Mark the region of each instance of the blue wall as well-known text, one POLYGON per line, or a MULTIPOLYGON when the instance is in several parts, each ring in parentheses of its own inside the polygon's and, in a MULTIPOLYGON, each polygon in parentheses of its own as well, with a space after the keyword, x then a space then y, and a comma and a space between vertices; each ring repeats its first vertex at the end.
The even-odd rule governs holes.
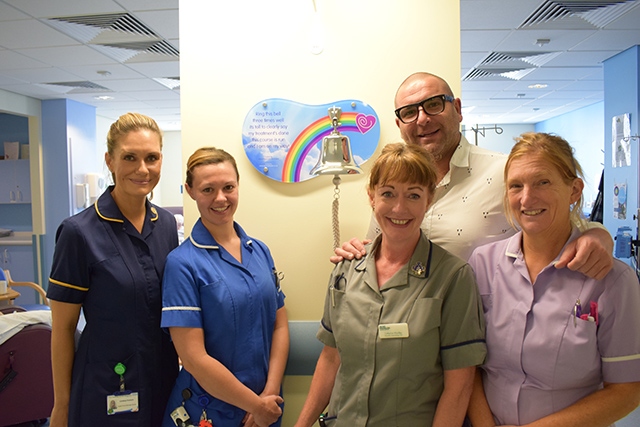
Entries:
POLYGON ((583 194, 585 205, 585 211, 588 215, 591 211, 591 206, 597 195, 599 182, 604 166, 604 145, 605 139, 604 120, 604 103, 600 102, 572 112, 536 124, 535 128, 537 132, 554 133, 564 138, 575 149, 575 157, 583 168, 586 184, 583 194))
MULTIPOLYGON (((604 122, 605 128, 605 186, 604 209, 604 224, 614 236, 620 226, 629 226, 633 232, 633 237, 637 237, 637 226, 634 217, 637 213, 638 203, 638 168, 639 156, 637 139, 630 142, 631 155, 630 160, 630 166, 612 167, 612 118, 629 113, 631 135, 638 135, 638 117, 640 98, 638 79, 640 75, 640 46, 635 46, 603 62, 604 64, 605 100, 604 122), (614 218, 614 186, 626 183, 626 196, 627 200, 626 219, 614 218)), ((631 259, 623 259, 631 263, 631 259)))
POLYGON ((95 107, 71 100, 61 99, 42 101, 42 137, 45 219, 46 234, 42 238, 42 283, 47 284, 55 245, 55 233, 61 221, 77 212, 74 203, 75 183, 81 182, 84 173, 96 171, 96 120, 95 107))

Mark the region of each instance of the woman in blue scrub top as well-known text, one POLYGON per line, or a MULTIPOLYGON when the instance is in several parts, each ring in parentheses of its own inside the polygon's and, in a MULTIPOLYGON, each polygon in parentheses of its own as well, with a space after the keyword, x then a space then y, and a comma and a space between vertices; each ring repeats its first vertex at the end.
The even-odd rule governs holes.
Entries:
POLYGON ((281 384, 287 360, 289 345, 288 321, 274 263, 269 250, 264 243, 248 236, 234 220, 239 198, 239 175, 234 158, 225 151, 213 147, 199 149, 188 159, 185 189, 196 202, 200 216, 187 240, 168 256, 163 283, 162 327, 168 328, 183 365, 170 398, 162 426, 169 427, 177 425, 173 420, 185 409, 194 425, 213 425, 217 427, 259 426, 280 425, 282 410, 281 384))
POLYGON ((55 402, 50 422, 50 427, 125 426, 151 427, 160 425, 168 397, 178 372, 177 355, 168 335, 160 328, 162 279, 166 255, 178 245, 176 222, 170 213, 151 204, 146 198, 159 181, 162 158, 162 134, 154 119, 135 113, 127 113, 112 124, 107 137, 107 151, 105 159, 115 183, 102 194, 92 207, 63 221, 56 234, 56 245, 47 295, 50 299, 53 320, 52 341, 52 360, 55 402), (74 336, 81 308, 86 319, 86 324, 75 351, 74 336))

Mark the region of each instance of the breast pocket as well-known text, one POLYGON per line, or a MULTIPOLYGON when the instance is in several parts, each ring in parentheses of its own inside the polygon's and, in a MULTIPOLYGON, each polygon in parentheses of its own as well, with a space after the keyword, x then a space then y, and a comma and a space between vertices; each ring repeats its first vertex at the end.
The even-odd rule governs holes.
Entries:
POLYGON ((353 312, 352 309, 354 305, 350 303, 345 290, 337 290, 332 287, 328 289, 329 295, 329 316, 331 323, 331 327, 336 341, 345 346, 353 345, 352 339, 354 331, 357 330, 357 334, 362 334, 362 322, 358 320, 361 317, 358 312, 353 312))
POLYGON ((598 350, 597 329, 596 323, 577 318, 574 325, 573 316, 567 325, 560 345, 553 379, 556 387, 565 388, 579 387, 585 384, 598 384, 601 380, 601 358, 598 350))
POLYGON ((234 335, 238 333, 237 329, 239 321, 251 315, 247 313, 251 298, 247 295, 245 287, 238 283, 234 286, 221 278, 216 278, 215 280, 200 285, 200 307, 202 311, 203 321, 203 326, 207 337, 216 336, 234 335))
POLYGON ((232 291, 225 281, 221 279, 217 279, 213 281, 200 285, 200 301, 201 307, 206 307, 211 310, 219 312, 223 310, 228 309, 234 305, 236 299, 232 292, 232 291))
POLYGON ((92 312, 92 316, 103 319, 107 319, 122 318, 121 312, 126 313, 131 313, 135 311, 136 293, 138 290, 136 283, 129 269, 123 268, 126 264, 120 255, 114 255, 112 258, 105 259, 91 267, 91 287, 86 297, 85 303, 92 312), (118 311, 113 309, 118 306, 118 311))

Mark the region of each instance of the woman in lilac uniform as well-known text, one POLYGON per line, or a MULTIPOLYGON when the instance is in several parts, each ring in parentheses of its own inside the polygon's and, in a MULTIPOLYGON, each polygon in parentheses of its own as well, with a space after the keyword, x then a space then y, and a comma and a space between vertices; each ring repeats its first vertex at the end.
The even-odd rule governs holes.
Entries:
POLYGON ((582 224, 582 172, 569 144, 560 137, 541 133, 526 133, 518 139, 509 156, 505 169, 506 196, 505 203, 510 219, 519 225, 520 231, 511 238, 480 247, 474 251, 469 262, 475 270, 485 313, 488 356, 481 372, 477 377, 469 412, 474 427, 502 425, 604 427, 623 417, 637 406, 640 399, 640 289, 634 270, 616 259, 613 268, 602 280, 591 279, 567 268, 555 269, 554 263, 565 246, 576 238, 580 231, 574 224, 582 224))
POLYGON ((161 282, 166 256, 178 243, 176 222, 170 213, 151 204, 146 198, 159 181, 162 158, 162 134, 154 120, 141 114, 127 113, 112 124, 107 137, 106 163, 112 173, 115 185, 108 188, 91 207, 63 221, 56 234, 56 245, 47 295, 51 300, 53 324, 52 335, 52 360, 55 402, 50 422, 50 427, 123 426, 151 427, 159 425, 168 396, 178 372, 177 356, 168 336, 160 327, 161 305, 161 282), (87 323, 75 352, 74 335, 82 307, 87 323))
POLYGON ((260 426, 279 425, 282 412, 281 384, 288 355, 289 341, 288 324, 283 295, 270 251, 264 243, 247 235, 234 218, 239 199, 239 175, 234 158, 225 151, 213 147, 199 149, 188 159, 185 189, 196 202, 201 216, 196 223, 189 238, 168 256, 164 279, 162 326, 168 328, 184 367, 180 373, 170 399, 162 426, 169 427, 176 425, 171 414, 186 411, 194 425, 209 425, 209 421, 216 427, 260 426))

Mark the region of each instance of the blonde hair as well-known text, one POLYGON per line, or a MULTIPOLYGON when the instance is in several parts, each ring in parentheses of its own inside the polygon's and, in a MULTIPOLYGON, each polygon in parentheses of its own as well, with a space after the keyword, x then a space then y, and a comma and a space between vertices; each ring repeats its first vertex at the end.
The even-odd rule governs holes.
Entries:
POLYGON ((193 172, 196 167, 211 164, 218 164, 227 161, 232 165, 236 173, 237 179, 239 182, 239 174, 236 162, 233 156, 221 149, 214 147, 203 147, 196 150, 189 158, 187 162, 186 183, 191 188, 193 181, 193 172))
POLYGON ((150 117, 137 113, 129 112, 120 116, 110 127, 107 137, 107 152, 112 156, 120 138, 130 132, 142 129, 146 129, 155 133, 159 136, 160 142, 160 149, 162 149, 163 141, 163 137, 162 132, 155 121, 150 117))
MULTIPOLYGON (((576 178, 583 179, 583 171, 580 165, 574 156, 574 151, 567 141, 559 136, 553 134, 529 132, 530 133, 524 133, 515 139, 516 142, 511 151, 506 162, 504 172, 504 181, 507 182, 509 168, 514 160, 527 156, 538 155, 546 162, 555 167, 566 184, 571 185, 576 178)), ((578 201, 570 207, 570 218, 572 223, 579 226, 583 226, 585 221, 582 215, 583 203, 582 194, 578 201)), ((508 202, 507 190, 505 190, 504 202, 505 212, 509 223, 515 228, 515 221, 508 202)))
POLYGON ((437 184, 437 178, 435 166, 430 154, 425 148, 416 144, 392 143, 384 146, 380 155, 374 162, 369 178, 368 186, 368 190, 371 194, 377 186, 385 184, 392 181, 396 181, 402 183, 415 183, 426 186, 431 196, 435 192, 435 188, 437 184))

